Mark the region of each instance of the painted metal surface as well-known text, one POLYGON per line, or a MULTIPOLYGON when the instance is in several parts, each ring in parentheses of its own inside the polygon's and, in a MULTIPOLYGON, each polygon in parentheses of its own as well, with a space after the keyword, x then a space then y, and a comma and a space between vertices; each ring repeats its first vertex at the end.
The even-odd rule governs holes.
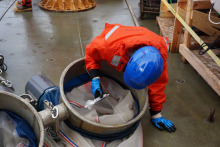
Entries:
MULTIPOLYGON (((75 110, 74 109, 67 100, 63 88, 66 83, 73 78, 77 76, 88 72, 84 69, 85 63, 84 58, 79 58, 81 59, 76 60, 67 66, 63 72, 60 79, 60 87, 61 99, 62 101, 66 106, 69 112, 69 119, 68 119, 73 125, 86 131, 98 134, 103 134, 103 135, 119 133, 124 131, 130 127, 142 117, 146 110, 148 105, 148 97, 146 94, 145 90, 137 90, 130 88, 129 88, 134 95, 137 99, 139 104, 140 110, 140 114, 136 117, 130 121, 127 122, 127 123, 115 125, 107 125, 99 123, 93 122, 83 117, 75 110)), ((101 64, 101 72, 106 75, 108 75, 118 80, 123 83, 123 73, 116 70, 114 68, 107 64, 104 60, 101 64)))
POLYGON ((31 95, 31 96, 37 100, 38 100, 39 97, 43 94, 44 90, 50 87, 56 86, 52 81, 45 76, 43 75, 37 75, 33 77, 27 82, 27 83, 25 87, 25 92, 31 95))
POLYGON ((53 0, 41 0, 39 4, 40 8, 43 8, 41 9, 50 11, 65 12, 75 12, 86 11, 92 9, 96 6, 96 4, 94 0, 55 0, 57 1, 53 0))

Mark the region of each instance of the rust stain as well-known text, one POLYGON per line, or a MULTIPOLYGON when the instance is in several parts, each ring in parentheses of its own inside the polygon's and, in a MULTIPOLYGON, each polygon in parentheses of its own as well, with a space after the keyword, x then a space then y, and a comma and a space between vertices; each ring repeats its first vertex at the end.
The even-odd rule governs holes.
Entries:
POLYGON ((140 104, 143 100, 143 95, 140 101, 140 104))

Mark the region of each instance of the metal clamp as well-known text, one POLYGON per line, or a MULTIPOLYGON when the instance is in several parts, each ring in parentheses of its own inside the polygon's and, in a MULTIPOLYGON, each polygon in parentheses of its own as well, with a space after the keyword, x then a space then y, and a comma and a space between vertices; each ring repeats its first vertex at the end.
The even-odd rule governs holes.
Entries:
POLYGON ((45 109, 49 109, 51 111, 51 115, 53 119, 53 123, 52 128, 57 134, 59 131, 59 112, 57 107, 55 106, 50 102, 46 100, 44 102, 44 107, 45 109))
POLYGON ((37 100, 32 97, 31 95, 27 94, 23 94, 19 96, 28 102, 37 110, 37 100))
POLYGON ((49 106, 50 110, 52 113, 52 118, 56 119, 58 116, 58 108, 54 106, 51 102, 49 102, 49 106))

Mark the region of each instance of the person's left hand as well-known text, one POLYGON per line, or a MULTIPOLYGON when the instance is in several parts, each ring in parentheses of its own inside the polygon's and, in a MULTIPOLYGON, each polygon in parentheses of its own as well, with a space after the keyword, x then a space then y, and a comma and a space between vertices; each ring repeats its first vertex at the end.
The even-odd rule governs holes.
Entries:
POLYGON ((173 123, 169 120, 168 120, 161 116, 162 117, 156 118, 152 118, 152 121, 155 126, 160 130, 163 131, 161 130, 165 129, 170 132, 175 132, 176 130, 176 129, 173 123))

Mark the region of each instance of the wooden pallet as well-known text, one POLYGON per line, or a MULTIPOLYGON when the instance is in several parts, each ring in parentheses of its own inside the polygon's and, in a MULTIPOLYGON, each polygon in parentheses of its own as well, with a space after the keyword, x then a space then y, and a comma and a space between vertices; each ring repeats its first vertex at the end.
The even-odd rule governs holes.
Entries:
MULTIPOLYGON (((180 44, 180 52, 184 57, 195 69, 204 79, 213 89, 220 97, 220 67, 214 61, 207 53, 203 55, 198 55, 198 50, 189 50, 184 44, 180 44)), ((220 55, 220 51, 216 50, 211 50, 218 56, 220 55)))
MULTIPOLYGON (((168 42, 171 47, 171 43, 173 39, 174 22, 174 19, 176 18, 165 18, 157 17, 157 22, 160 28, 160 35, 164 37, 168 37, 169 41, 168 42)), ((195 50, 193 49, 198 49, 200 46, 198 42, 192 37, 190 39, 190 49, 195 50)), ((212 41, 216 39, 215 38, 211 36, 207 36, 208 35, 204 36, 200 36, 203 41, 206 42, 210 42, 208 43, 214 42, 212 41)), ((180 43, 183 43, 184 37, 184 32, 182 31, 181 30, 180 43)))
MULTIPOLYGON (((210 1, 208 0, 193 0, 193 3, 189 5, 189 3, 187 6, 187 0, 178 0, 178 2, 175 6, 174 4, 173 7, 180 16, 185 20, 189 21, 190 26, 193 26, 197 28, 208 35, 201 36, 202 40, 206 42, 213 42, 218 35, 220 35, 220 31, 217 29, 220 29, 220 25, 213 25, 213 24, 209 22, 208 18, 208 14, 207 14, 197 11, 199 9, 210 9, 211 5, 210 1)), ((170 47, 170 52, 179 52, 179 45, 181 42, 182 44, 184 39, 182 29, 182 25, 174 16, 168 9, 163 2, 161 2, 160 15, 160 17, 157 17, 157 22, 159 25, 161 30, 161 34, 165 37, 169 37, 170 47)), ((197 42, 194 39, 188 39, 188 44, 190 49, 194 49, 199 47, 197 42)), ((214 21, 219 22, 220 20, 219 18, 212 16, 211 15, 211 19, 214 21)), ((217 12, 213 12, 212 15, 218 16, 217 12)), ((187 38, 191 38, 189 33, 186 35, 190 37, 187 38)))
MULTIPOLYGON (((182 31, 182 25, 177 18, 176 18, 165 8, 163 3, 161 3, 161 13, 160 17, 157 17, 157 23, 160 27, 161 31, 160 35, 169 38, 170 50, 172 52, 180 52, 182 55, 182 59, 184 63, 190 63, 195 69, 213 89, 220 97, 220 66, 213 60, 209 54, 200 55, 198 54, 199 50, 199 43, 193 38, 190 34, 187 30, 182 31)), ((204 42, 208 42, 210 43, 214 41, 220 34, 220 25, 214 25, 208 21, 208 14, 200 12, 194 9, 210 9, 211 5, 210 0, 192 0, 178 0, 176 8, 177 12, 187 24, 191 27, 193 26, 202 31, 207 36, 199 36, 204 42)), ((220 18, 216 17, 215 14, 212 14, 211 19, 216 22, 220 22, 220 18)), ((212 50, 217 57, 220 57, 220 50, 212 50)))

